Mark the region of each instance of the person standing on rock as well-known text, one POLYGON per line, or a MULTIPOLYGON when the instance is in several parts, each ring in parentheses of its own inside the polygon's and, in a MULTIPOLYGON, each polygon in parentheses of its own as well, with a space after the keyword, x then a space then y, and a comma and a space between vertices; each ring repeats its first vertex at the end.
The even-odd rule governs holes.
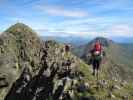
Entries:
POLYGON ((70 50, 70 45, 65 45, 65 52, 69 52, 70 50))
POLYGON ((103 47, 99 40, 97 40, 94 45, 93 44, 91 51, 90 49, 91 59, 91 63, 93 67, 93 73, 91 73, 95 76, 96 74, 98 78, 98 74, 100 67, 101 62, 104 55, 105 54, 103 50, 103 47))
POLYGON ((43 67, 46 63, 46 59, 48 55, 47 51, 44 49, 43 52, 43 54, 41 58, 41 63, 43 67))
POLYGON ((65 53, 66 53, 65 57, 67 58, 65 63, 66 67, 66 70, 69 72, 71 68, 70 69, 71 64, 71 60, 70 55, 71 48, 70 45, 66 44, 64 50, 65 48, 65 53))

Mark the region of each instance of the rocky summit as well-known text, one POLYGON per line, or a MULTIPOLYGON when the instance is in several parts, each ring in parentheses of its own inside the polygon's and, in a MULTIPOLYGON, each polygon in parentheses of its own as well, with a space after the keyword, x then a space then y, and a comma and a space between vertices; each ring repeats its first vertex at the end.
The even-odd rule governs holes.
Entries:
POLYGON ((92 68, 79 58, 71 53, 71 47, 66 44, 62 44, 52 40, 47 41, 43 41, 38 38, 37 33, 27 26, 21 23, 17 23, 11 27, 1 34, 0 39, 0 100, 111 100, 133 100, 133 84, 129 82, 122 80, 123 81, 118 80, 114 80, 105 78, 105 73, 101 73, 98 79, 92 75, 92 68))

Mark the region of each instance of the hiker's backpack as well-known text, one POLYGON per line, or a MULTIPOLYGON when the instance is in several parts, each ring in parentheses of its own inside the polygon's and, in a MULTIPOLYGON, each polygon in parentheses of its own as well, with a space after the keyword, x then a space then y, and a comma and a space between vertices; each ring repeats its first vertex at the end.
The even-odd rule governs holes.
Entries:
POLYGON ((100 56, 101 55, 102 47, 100 43, 98 42, 96 42, 93 49, 94 50, 93 53, 94 56, 100 56))
POLYGON ((102 48, 100 43, 95 43, 94 48, 95 51, 100 51, 100 53, 102 48))

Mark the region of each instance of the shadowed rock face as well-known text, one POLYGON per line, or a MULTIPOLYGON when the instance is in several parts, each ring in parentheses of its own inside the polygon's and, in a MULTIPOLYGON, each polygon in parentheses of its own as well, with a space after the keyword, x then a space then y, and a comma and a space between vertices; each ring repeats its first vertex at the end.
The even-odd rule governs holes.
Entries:
POLYGON ((8 86, 9 84, 7 80, 5 75, 0 75, 0 89, 8 86))
POLYGON ((13 83, 12 87, 6 97, 5 100, 21 100, 19 99, 24 97, 24 94, 23 94, 25 90, 25 89, 30 81, 31 81, 31 73, 30 73, 28 68, 24 68, 24 69, 21 75, 18 80, 15 80, 17 81, 13 83))
MULTIPOLYGON (((42 57, 41 68, 38 73, 38 74, 33 77, 32 78, 31 73, 28 68, 24 68, 23 72, 22 73, 18 79, 12 86, 12 87, 6 97, 5 100, 50 100, 48 99, 55 100, 72 100, 72 98, 69 93, 69 91, 72 91, 67 88, 71 88, 76 84, 72 84, 73 80, 77 78, 77 76, 73 75, 73 78, 68 77, 71 76, 70 69, 68 73, 66 68, 65 72, 67 73, 61 73, 66 75, 62 75, 62 77, 60 77, 60 72, 58 72, 59 68, 60 67, 58 63, 54 62, 50 65, 52 66, 48 66, 48 62, 47 64, 46 60, 47 56, 45 51, 44 54, 44 55, 42 57)), ((63 66, 66 66, 71 67, 70 63, 65 65, 63 66)), ((73 72, 73 74, 75 73, 77 72, 73 72)), ((69 62, 71 62, 70 60, 69 62)))

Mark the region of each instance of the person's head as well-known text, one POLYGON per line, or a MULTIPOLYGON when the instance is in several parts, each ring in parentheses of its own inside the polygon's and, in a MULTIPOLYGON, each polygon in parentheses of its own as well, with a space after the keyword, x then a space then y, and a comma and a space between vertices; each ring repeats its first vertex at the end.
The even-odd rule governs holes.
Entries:
POLYGON ((70 51, 70 46, 69 45, 65 45, 65 50, 66 52, 70 51))

